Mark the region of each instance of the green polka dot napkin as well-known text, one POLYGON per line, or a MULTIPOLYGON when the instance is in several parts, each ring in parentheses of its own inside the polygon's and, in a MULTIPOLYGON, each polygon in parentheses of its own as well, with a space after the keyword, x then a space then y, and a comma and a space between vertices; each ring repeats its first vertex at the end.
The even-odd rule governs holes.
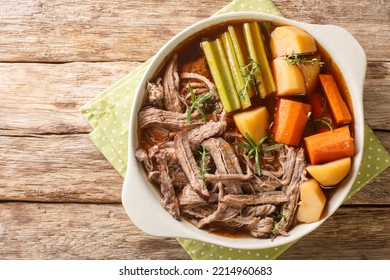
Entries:
MULTIPOLYGON (((81 112, 91 125, 93 130, 90 134, 91 139, 102 153, 119 173, 123 178, 126 172, 129 115, 134 93, 141 78, 149 62, 148 61, 134 70, 81 108, 81 112)), ((223 247, 197 241, 185 239, 178 239, 179 242, 193 259, 275 259, 288 248, 294 243, 265 250, 241 250, 223 247)), ((348 197, 349 198, 357 192, 371 180, 390 165, 390 156, 370 128, 366 124, 365 129, 365 144, 362 163, 358 176, 348 197)), ((235 0, 220 10, 217 14, 238 11, 256 11, 282 15, 270 0, 235 0)))

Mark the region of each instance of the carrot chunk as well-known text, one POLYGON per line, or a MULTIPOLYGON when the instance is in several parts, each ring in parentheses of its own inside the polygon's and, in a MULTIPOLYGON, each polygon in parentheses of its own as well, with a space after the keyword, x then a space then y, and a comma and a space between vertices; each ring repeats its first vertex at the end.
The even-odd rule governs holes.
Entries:
POLYGON ((301 143, 302 135, 308 120, 308 114, 311 110, 311 106, 304 103, 282 98, 278 100, 276 106, 274 123, 272 129, 274 141, 282 143, 292 146, 297 146, 301 143))
POLYGON ((351 115, 340 93, 336 83, 332 75, 324 74, 319 74, 319 78, 330 108, 332 112, 334 118, 337 125, 341 125, 349 123, 352 119, 351 115))
POLYGON ((336 160, 347 157, 350 157, 354 155, 354 139, 351 137, 349 128, 348 126, 344 126, 330 131, 317 134, 304 138, 306 148, 311 164, 316 164, 328 162, 336 160))

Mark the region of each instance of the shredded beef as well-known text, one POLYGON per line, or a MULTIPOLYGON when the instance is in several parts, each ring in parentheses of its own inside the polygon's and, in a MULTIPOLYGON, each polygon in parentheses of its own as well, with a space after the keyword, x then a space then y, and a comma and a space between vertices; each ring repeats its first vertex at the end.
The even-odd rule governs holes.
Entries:
POLYGON ((169 111, 177 112, 182 113, 184 109, 184 105, 179 97, 179 87, 180 79, 177 70, 178 66, 177 61, 177 56, 176 53, 168 63, 168 65, 164 74, 163 84, 164 92, 164 102, 165 108, 169 111))
POLYGON ((191 186, 202 198, 206 200, 210 197, 205 183, 201 178, 200 170, 196 162, 192 152, 187 132, 181 132, 176 135, 175 140, 175 148, 177 157, 181 167, 185 174, 186 174, 191 186))

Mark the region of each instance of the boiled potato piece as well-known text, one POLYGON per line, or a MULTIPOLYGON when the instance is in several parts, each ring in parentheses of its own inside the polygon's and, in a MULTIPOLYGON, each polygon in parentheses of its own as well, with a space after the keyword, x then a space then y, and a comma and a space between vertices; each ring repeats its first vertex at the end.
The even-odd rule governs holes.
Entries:
POLYGON ((344 178, 347 176, 351 167, 351 157, 347 157, 341 159, 329 162, 324 164, 312 165, 307 166, 306 169, 314 179, 315 179, 322 185, 327 187, 329 186, 333 186, 337 184, 344 178))
MULTIPOLYGON (((298 65, 298 66, 302 73, 305 82, 306 90, 307 93, 310 94, 314 91, 317 85, 320 71, 320 64, 318 63, 314 63, 306 62, 308 63, 298 65)), ((321 60, 321 55, 319 54, 315 54, 317 55, 309 56, 306 58, 309 62, 310 61, 315 58, 316 58, 318 62, 322 61, 321 60)))
POLYGON ((306 89, 305 82, 303 75, 298 66, 289 64, 284 57, 279 57, 274 59, 272 65, 273 65, 274 77, 276 84, 277 89, 276 94, 279 96, 283 95, 304 94, 306 93, 306 89))
POLYGON ((309 179, 308 181, 302 183, 300 187, 300 197, 301 201, 298 203, 297 218, 298 221, 306 223, 311 223, 320 220, 322 213, 326 203, 326 197, 317 181, 313 179, 309 179))
POLYGON ((315 41, 313 37, 304 31, 294 26, 282 26, 274 29, 274 30, 271 34, 270 45, 273 57, 274 58, 281 56, 284 56, 292 54, 299 54, 316 53, 317 49, 315 41))
POLYGON ((236 125, 241 134, 245 136, 245 133, 248 133, 257 144, 261 139, 267 135, 266 131, 269 126, 269 114, 265 106, 252 109, 240 112, 233 115, 233 118, 236 125))

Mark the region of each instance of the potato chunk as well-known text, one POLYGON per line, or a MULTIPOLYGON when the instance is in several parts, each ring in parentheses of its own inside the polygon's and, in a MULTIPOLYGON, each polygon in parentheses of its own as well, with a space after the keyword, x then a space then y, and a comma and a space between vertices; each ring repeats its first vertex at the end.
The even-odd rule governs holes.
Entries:
POLYGON ((299 205, 297 212, 297 220, 301 222, 308 223, 319 221, 326 203, 326 197, 317 181, 313 179, 309 179, 308 181, 302 183, 300 187, 300 198, 301 200, 298 205, 299 205))
POLYGON ((233 118, 236 125, 241 134, 245 136, 245 133, 248 133, 257 144, 261 139, 267 135, 266 131, 269 126, 269 114, 265 106, 252 109, 240 112, 233 115, 233 118))
MULTIPOLYGON (((299 64, 298 66, 301 71, 302 72, 305 83, 306 89, 306 93, 309 94, 313 93, 317 85, 320 71, 321 68, 319 63, 313 63, 307 62, 303 64, 299 64)), ((307 60, 310 61, 315 58, 316 60, 320 62, 321 60, 321 54, 318 53, 318 54, 311 56, 308 57, 307 60)))
POLYGON ((333 186, 337 184, 344 178, 348 175, 351 165, 351 160, 350 156, 345 158, 341 159, 330 162, 324 164, 312 165, 307 166, 306 169, 314 179, 316 179, 321 185, 326 186, 333 186))
POLYGON ((282 26, 276 28, 271 34, 270 44, 273 57, 274 58, 281 56, 284 56, 292 54, 301 54, 316 53, 317 49, 315 41, 313 37, 304 31, 294 26, 282 26))
POLYGON ((279 96, 285 95, 302 94, 306 94, 306 88, 305 81, 303 75, 298 66, 289 64, 286 59, 282 57, 277 57, 279 58, 274 59, 272 65, 273 65, 274 77, 276 84, 277 89, 275 94, 279 96))

